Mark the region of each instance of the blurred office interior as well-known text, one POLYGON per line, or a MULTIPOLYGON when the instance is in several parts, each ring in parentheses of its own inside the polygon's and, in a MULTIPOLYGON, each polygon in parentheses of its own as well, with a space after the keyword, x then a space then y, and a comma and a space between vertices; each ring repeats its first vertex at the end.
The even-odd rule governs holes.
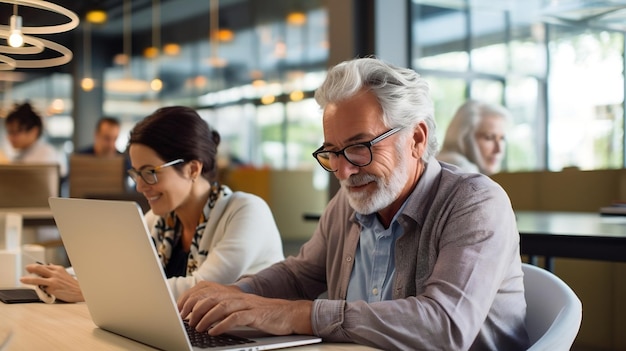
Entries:
MULTIPOLYGON (((624 167, 624 38, 626 1, 466 0, 407 1, 237 0, 134 0, 102 0, 52 1, 78 14, 80 26, 68 32, 39 36, 67 47, 73 56, 69 63, 47 68, 20 68, 0 71, 0 96, 2 116, 17 102, 29 100, 46 116, 46 135, 66 153, 90 143, 95 122, 101 114, 122 118, 126 133, 136 121, 163 105, 182 104, 196 107, 224 136, 223 152, 249 165, 287 170, 317 167, 310 154, 321 142, 320 114, 311 96, 323 78, 326 67, 345 59, 373 54, 400 65, 411 66, 432 84, 440 139, 455 109, 468 97, 504 104, 516 116, 509 135, 505 171, 552 170, 574 167, 584 170, 624 167), (105 11, 104 23, 89 23, 85 14, 96 9, 105 11), (84 78, 92 78, 93 87, 81 87, 84 78), (218 16, 211 15, 210 7, 217 7, 218 16), (149 84, 159 78, 158 86, 149 84)), ((24 26, 42 26, 66 20, 61 15, 14 1, 0 1, 1 20, 7 22, 16 4, 24 26)), ((14 55, 10 57, 32 61, 59 53, 48 48, 41 55, 14 55)), ((119 147, 122 151, 126 141, 120 137, 119 147)))
MULTIPOLYGON (((304 241, 316 227, 314 222, 302 220, 302 213, 320 213, 336 185, 310 155, 322 142, 321 112, 313 99, 313 92, 323 79, 328 66, 359 56, 374 55, 393 63, 413 68, 430 82, 436 107, 437 134, 440 140, 456 108, 469 97, 505 105, 514 116, 508 135, 503 174, 526 174, 574 169, 582 171, 612 170, 618 172, 626 166, 624 96, 626 0, 150 0, 49 0, 77 15, 81 23, 70 31, 54 34, 33 34, 71 50, 72 58, 63 65, 41 68, 16 67, 0 70, 0 116, 4 117, 15 103, 30 101, 45 117, 46 137, 66 154, 91 143, 95 122, 105 114, 122 120, 122 133, 117 148, 123 152, 128 131, 139 120, 163 105, 186 105, 195 108, 222 135, 221 158, 224 169, 240 168, 229 179, 234 187, 260 194, 270 203, 284 236, 304 241), (102 22, 86 19, 93 9, 107 14, 102 22)), ((576 344, 579 350, 626 350, 626 338, 618 332, 626 327, 626 317, 616 316, 614 310, 626 313, 624 303, 597 307, 607 313, 584 309, 584 313, 598 328, 585 321, 576 344)), ((66 16, 16 0, 0 0, 0 24, 9 29, 9 16, 17 11, 26 27, 39 27, 68 21, 66 16)), ((533 208, 508 187, 515 209, 534 209, 594 211, 605 198, 596 201, 581 199, 578 207, 533 208)), ((611 286, 608 294, 613 299, 617 291, 626 291, 623 282, 615 283, 616 271, 625 272, 624 264, 613 263, 598 268, 611 286)), ((31 55, 7 55, 16 60, 38 61, 62 55, 48 46, 42 53, 31 55)), ((619 189, 606 190, 615 197, 626 196, 625 180, 619 189)), ((10 155, 2 122, 0 129, 3 150, 10 155)), ((574 274, 564 268, 563 275, 574 280, 574 274)), ((583 306, 595 306, 584 299, 583 306)))

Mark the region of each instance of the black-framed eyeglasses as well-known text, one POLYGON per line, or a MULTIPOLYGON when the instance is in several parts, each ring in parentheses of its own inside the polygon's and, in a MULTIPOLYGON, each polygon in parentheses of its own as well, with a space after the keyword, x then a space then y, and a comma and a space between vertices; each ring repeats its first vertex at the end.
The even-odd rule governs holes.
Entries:
POLYGON ((377 143, 394 134, 401 130, 403 127, 396 127, 380 135, 368 142, 364 142, 350 145, 338 151, 323 150, 323 146, 316 150, 312 155, 325 170, 331 172, 335 172, 338 170, 336 167, 338 156, 343 155, 348 162, 358 167, 364 167, 368 165, 372 162, 372 152, 371 147, 377 143))
POLYGON ((172 161, 171 161, 156 167, 147 166, 143 167, 139 170, 132 168, 127 171, 130 177, 136 182, 139 177, 147 184, 152 185, 156 184, 158 182, 157 175, 157 171, 162 169, 168 167, 184 162, 184 159, 177 159, 172 161))

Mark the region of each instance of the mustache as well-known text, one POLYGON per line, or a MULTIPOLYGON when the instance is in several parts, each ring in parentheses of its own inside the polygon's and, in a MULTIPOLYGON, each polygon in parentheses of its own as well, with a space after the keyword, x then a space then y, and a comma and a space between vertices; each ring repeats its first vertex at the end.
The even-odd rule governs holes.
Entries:
POLYGON ((341 180, 340 183, 343 186, 358 186, 366 184, 370 182, 375 182, 378 180, 377 177, 371 174, 355 174, 344 180, 341 180))

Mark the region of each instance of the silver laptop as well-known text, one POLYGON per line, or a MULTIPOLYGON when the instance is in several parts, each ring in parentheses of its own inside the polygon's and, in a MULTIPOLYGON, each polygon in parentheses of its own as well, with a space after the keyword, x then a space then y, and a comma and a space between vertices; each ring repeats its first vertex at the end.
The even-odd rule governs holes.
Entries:
POLYGON ((49 203, 70 261, 75 271, 93 321, 100 328, 164 350, 268 350, 321 342, 320 338, 300 335, 276 336, 266 334, 260 337, 252 336, 251 331, 262 333, 248 328, 244 331, 232 330, 227 334, 242 336, 252 341, 233 346, 219 346, 207 348, 192 346, 174 299, 166 283, 166 279, 140 208, 135 202, 50 197, 49 203))

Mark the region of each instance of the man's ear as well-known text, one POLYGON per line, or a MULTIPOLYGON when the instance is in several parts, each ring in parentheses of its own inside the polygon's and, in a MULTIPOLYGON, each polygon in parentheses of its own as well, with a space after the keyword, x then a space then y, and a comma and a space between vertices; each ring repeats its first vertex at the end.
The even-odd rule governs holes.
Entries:
POLYGON ((425 122, 423 121, 414 126, 413 134, 412 155, 417 159, 421 159, 425 152, 427 148, 428 142, 428 134, 429 130, 425 122))

